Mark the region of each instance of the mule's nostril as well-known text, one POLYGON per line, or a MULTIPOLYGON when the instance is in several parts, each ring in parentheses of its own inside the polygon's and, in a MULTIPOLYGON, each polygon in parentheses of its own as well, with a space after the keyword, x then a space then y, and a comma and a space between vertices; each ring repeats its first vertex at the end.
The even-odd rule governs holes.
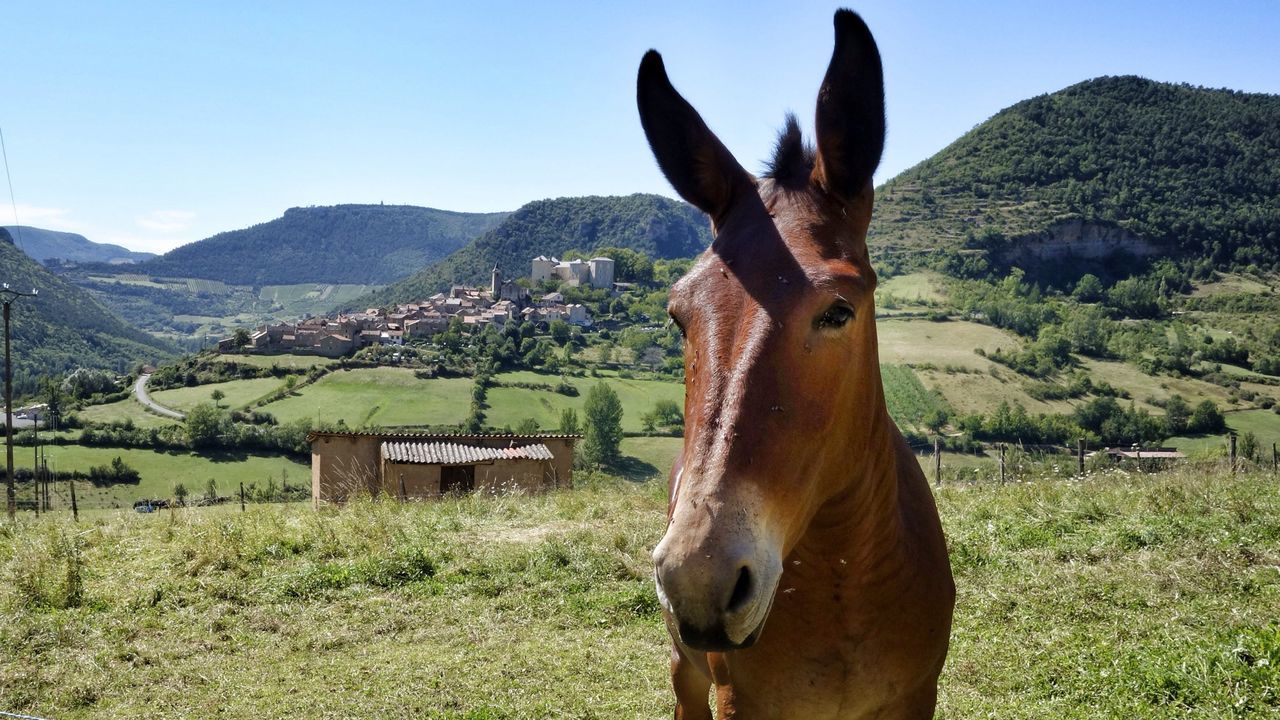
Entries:
POLYGON ((753 583, 750 569, 744 566, 740 570, 734 587, 726 608, 726 612, 733 613, 737 611, 743 607, 751 597, 753 583))

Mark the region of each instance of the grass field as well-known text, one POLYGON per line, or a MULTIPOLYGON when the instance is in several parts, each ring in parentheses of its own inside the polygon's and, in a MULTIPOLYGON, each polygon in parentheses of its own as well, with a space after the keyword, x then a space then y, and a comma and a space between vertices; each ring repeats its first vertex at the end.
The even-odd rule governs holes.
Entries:
MULTIPOLYGON (((595 384, 604 382, 617 393, 624 411, 622 424, 624 431, 640 431, 642 427, 641 416, 652 408, 656 401, 663 399, 674 401, 683 409, 684 385, 676 382, 617 378, 581 378, 571 377, 566 380, 579 389, 579 395, 573 397, 551 392, 508 387, 489 388, 487 401, 491 408, 486 412, 488 424, 496 426, 515 425, 525 418, 534 418, 542 428, 556 428, 559 423, 559 415, 564 408, 574 408, 582 419, 586 395, 595 384)), ((500 382, 521 382, 553 384, 559 382, 559 376, 527 372, 499 373, 494 379, 500 382)))
POLYGON ((1145 402, 1150 398, 1166 399, 1175 393, 1194 403, 1202 399, 1211 399, 1225 410, 1241 406, 1230 402, 1226 388, 1189 377, 1175 378, 1167 375, 1155 376, 1148 375, 1132 365, 1116 361, 1103 361, 1082 357, 1081 364, 1089 373, 1091 378, 1104 380, 1115 387, 1127 390, 1138 404, 1159 415, 1163 412, 1145 402))
POLYGON ((415 377, 412 370, 399 368, 373 368, 333 372, 297 391, 295 395, 266 405, 262 408, 284 422, 306 418, 334 422, 341 420, 350 428, 374 425, 395 426, 410 425, 458 424, 464 420, 470 409, 472 380, 463 378, 422 380, 415 377))
MULTIPOLYGON (((174 484, 181 483, 194 494, 202 494, 211 478, 217 482, 222 494, 231 494, 240 482, 264 484, 269 476, 279 483, 283 472, 291 484, 310 484, 310 466, 279 456, 263 456, 240 453, 201 455, 190 452, 162 452, 143 449, 86 447, 71 445, 46 447, 46 455, 50 468, 56 473, 68 471, 86 472, 93 466, 108 465, 117 456, 141 474, 141 481, 136 485, 119 484, 96 489, 86 482, 77 483, 77 499, 81 507, 129 507, 136 498, 172 498, 174 484)), ((15 468, 31 468, 33 458, 29 448, 15 448, 15 468)), ((69 491, 65 483, 57 483, 54 508, 70 507, 69 491)))
POLYGON ((925 430, 924 422, 932 413, 948 409, 947 404, 935 394, 927 391, 911 368, 899 365, 881 365, 880 368, 886 403, 894 420, 904 429, 925 430))
MULTIPOLYGON (((1259 409, 1224 413, 1224 418, 1228 427, 1239 435, 1250 432, 1254 434, 1263 452, 1264 459, 1269 462, 1271 443, 1280 443, 1280 416, 1272 411, 1259 409)), ((1176 437, 1168 439, 1165 444, 1176 447, 1185 452, 1203 452, 1210 451, 1220 454, 1227 453, 1228 441, 1224 436, 1207 436, 1176 437)))
MULTIPOLYGON (((636 484, 579 476, 580 489, 539 497, 468 498, 424 504, 358 503, 343 510, 316 512, 303 505, 251 507, 248 513, 197 509, 152 515, 106 512, 78 525, 61 515, 0 528, 0 708, 47 717, 404 718, 644 718, 668 716, 667 643, 651 585, 649 553, 662 532, 665 500, 661 482, 636 484)), ((1227 479, 1206 468, 1168 476, 1108 474, 1082 482, 947 486, 938 495, 959 592, 952 647, 940 686, 939 718, 1273 718, 1280 709, 1280 485, 1267 476, 1227 479)))
POLYGON ((877 322, 877 331, 880 359, 881 363, 907 365, 932 364, 939 367, 953 366, 986 372, 994 363, 976 354, 973 349, 980 348, 990 351, 996 349, 1016 349, 1020 343, 1014 335, 999 329, 967 321, 936 322, 920 319, 890 319, 877 322))
POLYGON ((211 393, 218 389, 226 396, 218 403, 225 408, 238 408, 258 399, 283 385, 283 381, 279 378, 269 377, 224 382, 152 392, 151 397, 157 404, 183 412, 189 411, 199 403, 212 403, 211 393))
MULTIPOLYGON (((268 404, 263 409, 274 414, 281 421, 318 417, 335 422, 340 418, 350 427, 368 425, 401 426, 456 424, 462 422, 469 412, 473 381, 466 378, 418 380, 409 369, 377 368, 334 372, 301 389, 292 397, 268 404)), ((526 418, 534 418, 542 429, 557 429, 562 408, 576 408, 581 416, 587 392, 597 382, 605 381, 617 392, 624 408, 623 429, 629 431, 641 430, 640 416, 649 410, 657 399, 666 398, 683 403, 683 385, 672 382, 615 378, 605 380, 590 378, 568 378, 568 382, 579 389, 578 396, 568 396, 550 391, 513 387, 490 387, 487 394, 486 424, 494 427, 515 426, 526 418)), ((496 374, 495 381, 510 383, 520 382, 553 385, 559 382, 560 376, 528 372, 496 374)))
POLYGON ((339 305, 371 292, 381 289, 380 285, 306 283, 304 284, 262 286, 257 298, 268 303, 281 306, 281 312, 295 315, 324 313, 339 305))
POLYGON ((1192 292, 1193 296, 1210 296, 1224 294, 1238 294, 1242 293, 1253 294, 1274 292, 1275 288, 1268 284, 1261 282, 1257 278, 1233 274, 1221 275, 1216 281, 1198 284, 1192 292))
POLYGON ((123 400, 105 404, 89 406, 75 412, 79 417, 86 421, 98 423, 106 423, 129 420, 136 426, 145 428, 158 427, 174 424, 175 421, 149 413, 132 396, 123 400))
POLYGON ((267 355, 251 354, 243 355, 220 355, 218 360, 266 368, 276 366, 284 368, 301 369, 306 369, 317 366, 323 367, 336 363, 337 359, 319 356, 286 354, 267 355))
POLYGON ((899 302, 905 304, 913 304, 940 302, 944 301, 946 297, 943 286, 943 279, 939 274, 929 271, 921 271, 895 276, 879 283, 877 289, 877 295, 881 297, 891 295, 899 302))

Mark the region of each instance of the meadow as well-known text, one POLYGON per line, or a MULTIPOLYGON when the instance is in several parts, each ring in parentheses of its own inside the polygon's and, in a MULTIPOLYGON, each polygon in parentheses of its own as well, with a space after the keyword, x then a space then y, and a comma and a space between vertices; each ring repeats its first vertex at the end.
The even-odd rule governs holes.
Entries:
MULTIPOLYGON (((141 475, 138 484, 118 484, 96 487, 84 480, 76 483, 77 502, 81 508, 128 508, 138 498, 173 498, 175 484, 181 483, 194 497, 203 495, 211 479, 216 482, 220 496, 230 496, 238 492, 239 483, 265 485, 270 478, 280 485, 282 478, 290 484, 310 486, 310 465, 284 456, 237 453, 200 454, 184 451, 159 451, 147 449, 88 447, 73 445, 53 445, 44 447, 46 462, 55 474, 73 471, 88 473, 91 467, 109 465, 116 456, 141 475)), ((56 482, 51 490, 53 508, 65 509, 70 507, 70 492, 66 482, 56 482)), ((30 468, 34 459, 30 448, 18 446, 15 450, 15 468, 30 468)), ((20 499, 29 497, 30 490, 24 486, 19 493, 20 499)))
MULTIPOLYGON (((337 371, 327 375, 316 382, 299 388, 293 395, 261 407, 282 422, 308 418, 343 423, 352 428, 373 425, 392 427, 461 424, 469 411, 473 381, 468 378, 418 379, 409 368, 373 368, 337 371)), ((604 381, 617 393, 624 409, 623 430, 641 431, 641 417, 658 399, 670 399, 683 404, 683 385, 677 382, 620 378, 615 375, 605 378, 568 377, 563 380, 577 390, 577 395, 566 395, 547 389, 520 387, 516 384, 554 386, 562 381, 559 375, 521 371, 495 374, 495 385, 487 390, 486 424, 495 428, 514 427, 530 417, 546 430, 558 429, 562 409, 573 408, 582 414, 587 393, 594 384, 604 381)))
POLYGON ((215 403, 211 396, 214 391, 220 391, 224 396, 216 403, 225 408, 238 408, 249 404, 283 386, 284 382, 278 378, 268 377, 223 382, 151 392, 152 400, 161 405, 182 412, 188 412, 199 403, 215 403))
MULTIPOLYGON (((536 497, 473 497, 405 505, 365 500, 338 510, 282 505, 168 511, 149 516, 106 511, 78 524, 61 514, 0 527, 0 709, 49 717, 458 718, 644 718, 668 716, 667 640, 651 585, 649 553, 664 527, 664 486, 578 472, 577 489, 536 497)), ((939 718, 1227 718, 1275 716, 1280 707, 1280 483, 1271 475, 1228 476, 1216 465, 1159 475, 1106 473, 1068 482, 951 484, 937 491, 959 593, 950 657, 940 687, 939 718)))

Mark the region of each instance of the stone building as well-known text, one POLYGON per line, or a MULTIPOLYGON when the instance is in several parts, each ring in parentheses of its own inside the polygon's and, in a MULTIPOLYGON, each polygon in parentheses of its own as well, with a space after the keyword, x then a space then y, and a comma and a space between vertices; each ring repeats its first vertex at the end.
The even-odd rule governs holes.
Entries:
POLYGON ((587 261, 579 260, 561 261, 553 257, 540 256, 532 260, 531 267, 531 277, 534 283, 555 279, 571 286, 581 286, 588 285, 595 288, 612 289, 615 272, 615 260, 605 257, 597 257, 587 261))
POLYGON ((357 494, 386 495, 402 499, 430 499, 450 493, 532 493, 572 487, 572 458, 577 435, 437 435, 413 433, 313 432, 308 436, 312 449, 312 494, 313 504, 340 503, 357 494))

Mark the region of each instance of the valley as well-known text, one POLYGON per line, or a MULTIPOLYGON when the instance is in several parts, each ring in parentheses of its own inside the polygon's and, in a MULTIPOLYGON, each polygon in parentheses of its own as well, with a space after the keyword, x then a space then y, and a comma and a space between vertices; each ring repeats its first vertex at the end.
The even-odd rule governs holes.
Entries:
MULTIPOLYGON (((877 295, 879 358, 889 409, 928 469, 934 437, 944 445, 943 474, 994 473, 998 445, 1042 447, 1170 445, 1192 455, 1222 454, 1229 431, 1242 436, 1259 464, 1280 432, 1280 330, 1256 318, 1280 318, 1280 259, 1271 228, 1274 169, 1255 166, 1256 152, 1219 166, 1200 130, 1211 115, 1250 131, 1240 147, 1280 148, 1280 137, 1256 119, 1280 117, 1274 98, 1162 84, 1135 78, 1100 78, 1006 108, 935 156, 879 187, 868 241, 880 279, 877 295), (1208 179, 1226 213, 1184 193, 1187 184, 1208 179), (1081 132, 1083 122, 1107 128, 1103 136, 1081 132)), ((261 453, 292 463, 306 458, 300 439, 312 428, 533 431, 558 431, 570 412, 581 416, 589 389, 607 383, 620 398, 628 448, 644 448, 645 459, 614 468, 641 477, 661 477, 674 455, 684 374, 680 333, 663 323, 667 289, 711 239, 706 220, 690 206, 656 195, 538 199, 511 212, 472 214, 410 206, 352 205, 292 208, 276 219, 124 265, 72 259, 37 271, 81 298, 70 306, 103 308, 102 316, 123 318, 116 333, 157 352, 129 354, 133 362, 96 363, 119 375, 110 387, 69 401, 80 429, 63 434, 69 450, 84 436, 131 453, 164 449, 197 455, 261 453), (457 286, 487 283, 495 267, 520 305, 559 289, 589 320, 581 328, 503 319, 511 310, 485 311, 473 326, 435 317, 419 337, 372 314, 362 319, 391 332, 392 348, 365 338, 336 357, 209 351, 211 345, 246 330, 321 317, 341 333, 340 315, 380 307, 390 314, 457 286), (599 253, 617 261, 616 288, 561 287, 529 278, 534 256, 593 257, 599 253), (147 413, 126 391, 142 364, 158 365, 152 388, 155 401, 184 413, 210 408, 224 438, 198 449, 184 424, 147 413)), ((39 399, 38 378, 26 364, 19 379, 21 397, 39 399)), ((68 454, 68 468, 84 471, 98 463, 97 447, 93 453, 68 454)), ((66 246, 112 258, 119 250, 93 251, 88 240, 49 235, 66 246)), ((152 459, 145 459, 144 484, 161 474, 152 459)), ((1045 466, 1068 466, 1045 454, 1045 466)))

